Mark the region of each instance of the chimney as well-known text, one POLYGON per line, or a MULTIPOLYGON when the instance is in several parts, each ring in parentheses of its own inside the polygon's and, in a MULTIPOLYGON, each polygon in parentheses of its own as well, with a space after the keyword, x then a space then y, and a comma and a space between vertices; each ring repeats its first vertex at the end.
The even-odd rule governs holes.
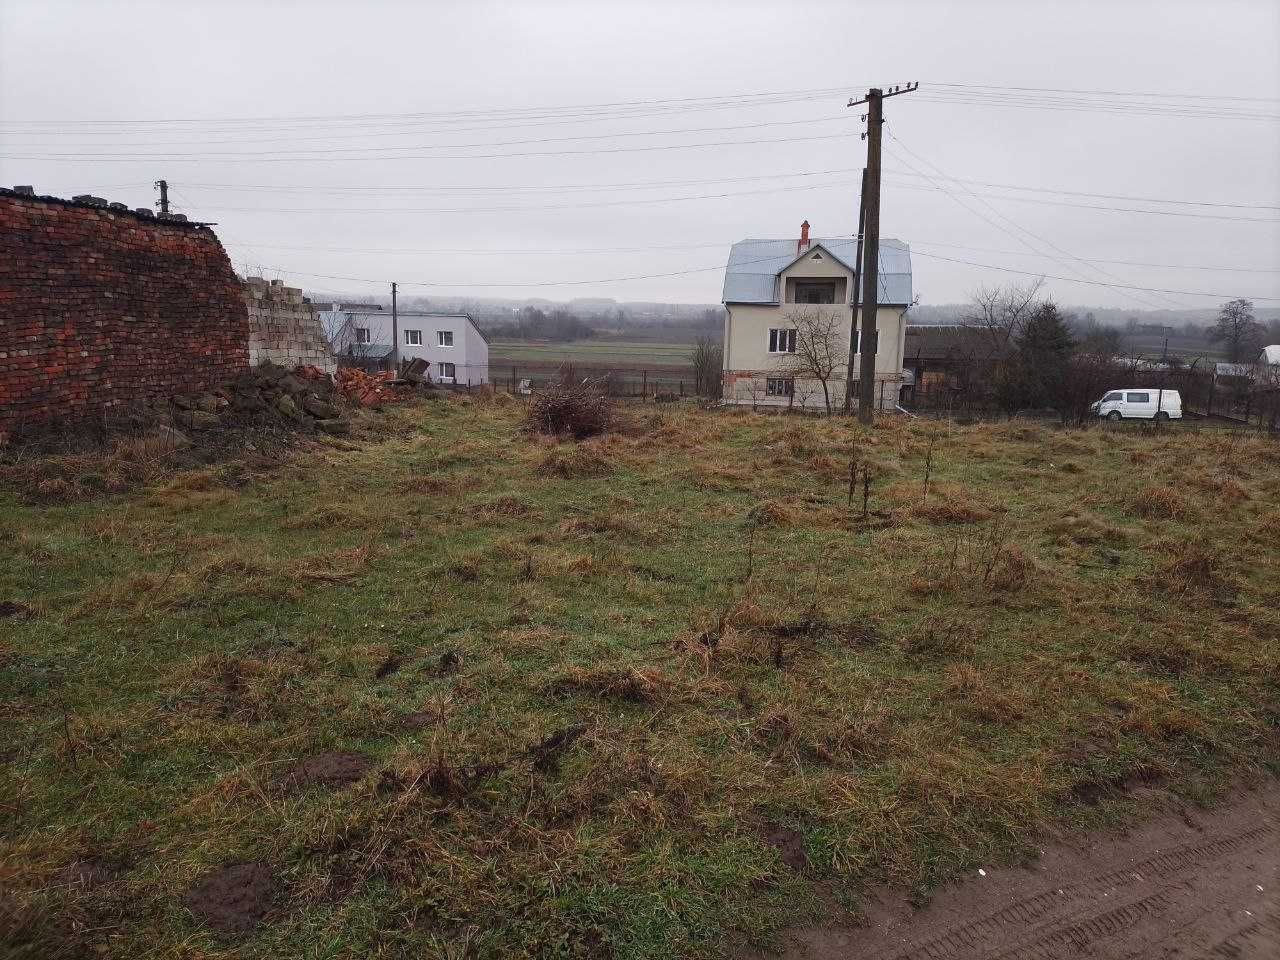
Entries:
POLYGON ((797 254, 806 250, 810 245, 809 231, 810 227, 809 222, 806 220, 801 223, 801 231, 796 250, 797 254))

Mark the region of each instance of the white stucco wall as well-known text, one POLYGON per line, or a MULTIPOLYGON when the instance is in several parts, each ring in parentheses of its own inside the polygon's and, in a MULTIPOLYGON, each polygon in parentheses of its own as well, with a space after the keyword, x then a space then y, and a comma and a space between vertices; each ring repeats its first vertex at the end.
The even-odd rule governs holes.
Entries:
MULTIPOLYGON (((488 345, 466 316, 460 315, 409 313, 399 313, 398 321, 399 335, 398 354, 401 361, 422 358, 431 364, 428 373, 433 380, 441 378, 441 363, 454 363, 458 384, 480 384, 489 382, 488 345), (440 347, 438 335, 440 331, 453 332, 453 347, 440 347), (405 331, 420 331, 422 345, 409 345, 405 331)), ((387 344, 392 341, 392 317, 389 311, 351 314, 353 326, 370 328, 371 342, 387 344)))

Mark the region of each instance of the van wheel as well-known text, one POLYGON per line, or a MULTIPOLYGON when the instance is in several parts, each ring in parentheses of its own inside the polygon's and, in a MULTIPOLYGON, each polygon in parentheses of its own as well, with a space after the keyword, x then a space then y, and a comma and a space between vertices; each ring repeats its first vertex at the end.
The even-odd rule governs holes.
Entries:
POLYGON ((1107 419, 1113 422, 1119 422, 1122 418, 1122 414, 1118 411, 1112 411, 1107 415, 1107 419))
POLYGON ((1160 411, 1155 414, 1155 420, 1160 421, 1167 421, 1170 419, 1169 414, 1165 411, 1160 411))

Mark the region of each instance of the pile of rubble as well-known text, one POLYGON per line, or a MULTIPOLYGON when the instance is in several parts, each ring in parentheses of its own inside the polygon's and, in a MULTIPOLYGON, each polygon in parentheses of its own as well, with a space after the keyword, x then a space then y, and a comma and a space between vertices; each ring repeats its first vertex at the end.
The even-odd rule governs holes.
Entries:
POLYGON ((338 404, 341 398, 332 376, 314 366, 300 366, 290 370, 267 360, 223 386, 205 393, 173 396, 170 400, 174 424, 190 429, 211 429, 238 421, 260 419, 264 416, 282 418, 305 428, 316 429, 329 434, 346 434, 351 427, 338 404))

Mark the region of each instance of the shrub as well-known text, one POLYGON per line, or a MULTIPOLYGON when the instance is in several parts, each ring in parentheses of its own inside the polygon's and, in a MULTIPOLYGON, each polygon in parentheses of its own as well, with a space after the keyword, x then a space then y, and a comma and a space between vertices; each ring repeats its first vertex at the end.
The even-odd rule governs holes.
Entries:
POLYGON ((552 386, 534 395, 531 401, 528 414, 528 423, 531 429, 552 436, 569 435, 578 440, 603 433, 610 428, 613 420, 613 405, 600 386, 588 380, 572 383, 567 380, 563 383, 552 386))

